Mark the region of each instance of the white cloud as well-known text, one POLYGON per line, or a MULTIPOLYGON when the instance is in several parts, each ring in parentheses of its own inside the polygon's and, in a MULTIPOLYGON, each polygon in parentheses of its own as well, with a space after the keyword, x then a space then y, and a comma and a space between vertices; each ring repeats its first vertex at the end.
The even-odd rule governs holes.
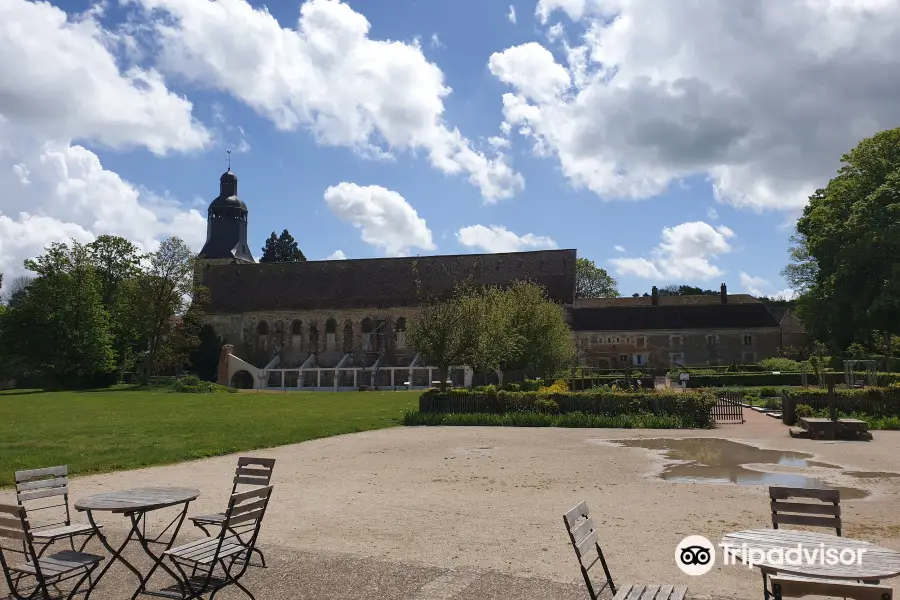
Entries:
POLYGON ((412 247, 428 251, 436 249, 430 229, 412 206, 398 193, 380 186, 360 186, 354 183, 343 182, 330 187, 325 191, 324 198, 329 209, 340 219, 350 223, 361 231, 361 238, 364 242, 382 249, 390 256, 407 255, 412 247))
POLYGON ((97 21, 100 9, 81 15, 69 15, 48 3, 7 0, 0 3, 0 54, 11 68, 0 69, 0 270, 8 279, 24 273, 23 260, 41 254, 48 244, 76 239, 87 243, 102 234, 122 235, 147 250, 154 250, 160 238, 177 234, 198 251, 204 240, 205 218, 199 211, 187 208, 175 200, 133 184, 104 168, 97 154, 72 141, 79 140, 116 149, 142 147, 157 155, 200 149, 208 145, 212 134, 192 117, 192 103, 168 90, 160 74, 151 68, 119 68, 127 58, 116 59, 110 49, 127 43, 127 39, 103 29, 97 21))
POLYGON ((51 242, 73 238, 86 243, 103 234, 119 235, 129 239, 148 251, 155 249, 159 239, 173 235, 179 236, 198 251, 205 240, 205 216, 194 209, 187 209, 172 199, 161 197, 127 182, 114 172, 104 169, 96 155, 80 146, 70 146, 64 143, 49 143, 31 148, 17 143, 14 149, 20 170, 9 167, 9 148, 0 142, 0 270, 10 277, 23 273, 22 260, 38 255, 51 242), (28 177, 25 181, 18 174, 27 169, 28 177))
POLYGON ((615 251, 620 252, 626 252, 626 250, 623 246, 619 245, 615 245, 614 248, 615 251))
POLYGON ((470 248, 477 248, 490 253, 515 252, 519 251, 543 249, 553 249, 557 247, 556 242, 547 236, 540 236, 530 233, 520 236, 502 226, 495 225, 487 226, 479 224, 460 228, 456 235, 460 244, 470 248))
POLYGON ((345 3, 329 0, 310 0, 302 4, 296 29, 283 28, 265 8, 255 9, 244 0, 201 2, 194 0, 136 0, 146 8, 166 11, 166 18, 155 12, 155 34, 162 70, 221 91, 228 92, 285 131, 309 128, 320 144, 351 147, 366 154, 387 157, 395 150, 424 151, 433 167, 444 173, 467 175, 488 203, 512 196, 523 188, 525 182, 500 153, 490 157, 474 150, 469 140, 443 120, 444 98, 451 92, 439 67, 427 60, 418 44, 370 39, 368 20, 345 3))
POLYGON ((487 141, 493 147, 498 149, 503 148, 509 148, 510 144, 509 140, 506 138, 498 136, 490 136, 487 141))
MULTIPOLYGON (((715 3, 644 0, 539 0, 536 13, 543 24, 558 10, 578 22, 567 26, 582 46, 564 49, 565 66, 530 43, 509 48, 489 58, 491 71, 514 90, 503 97, 505 120, 533 141, 539 154, 554 156, 573 186, 589 189, 604 199, 652 197, 685 176, 707 176, 719 201, 740 207, 795 212, 807 203, 808 195, 835 175, 841 156, 862 138, 900 122, 900 79, 884 76, 900 70, 900 3, 890 0, 755 0, 715 3), (565 70, 574 86, 558 94, 565 82, 565 70)), ((560 40, 563 30, 556 22, 547 35, 560 40)))
POLYGON ((443 48, 445 47, 441 41, 438 34, 434 32, 431 36, 431 47, 434 48, 443 48))
POLYGON ((733 250, 728 240, 735 235, 729 228, 722 226, 715 228, 703 221, 682 223, 673 227, 667 227, 662 230, 662 241, 652 252, 650 258, 616 258, 609 261, 619 275, 629 274, 644 278, 668 281, 683 281, 706 280, 726 273, 710 261, 716 257, 733 250))
POLYGON ((719 216, 717 211, 714 207, 710 207, 707 212, 708 218, 711 220, 718 220, 719 216))
POLYGON ((767 280, 761 277, 748 275, 746 272, 740 272, 740 281, 743 288, 752 295, 757 296, 764 296, 765 294, 764 290, 772 285, 767 280))
POLYGON ((775 290, 774 286, 765 278, 750 275, 745 272, 740 272, 740 278, 741 284, 746 291, 755 296, 767 296, 777 300, 794 300, 799 295, 793 289, 787 288, 780 290, 775 290))
POLYGON ((0 52, 4 65, 0 79, 0 133, 4 136, 39 133, 44 140, 90 140, 111 148, 145 147, 160 156, 174 150, 194 150, 206 146, 210 140, 209 132, 192 117, 192 103, 169 91, 157 70, 131 67, 122 72, 108 47, 115 41, 109 32, 103 30, 91 13, 68 21, 66 12, 50 4, 15 0, 4 0, 0 5, 0 52))
POLYGON ((324 259, 327 260, 346 260, 347 258, 346 254, 342 250, 338 249, 329 256, 324 259))
POLYGON ((778 300, 790 301, 794 300, 798 297, 798 293, 794 290, 790 288, 785 288, 785 289, 775 292, 772 296, 773 299, 778 300))
POLYGON ((507 15, 507 17, 510 23, 515 24, 516 24, 517 20, 515 6, 511 5, 509 5, 509 11, 507 15))

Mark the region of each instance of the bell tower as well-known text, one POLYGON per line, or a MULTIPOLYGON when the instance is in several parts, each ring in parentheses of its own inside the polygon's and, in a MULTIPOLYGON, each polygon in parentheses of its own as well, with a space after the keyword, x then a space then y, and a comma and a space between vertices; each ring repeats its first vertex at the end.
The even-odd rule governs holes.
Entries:
POLYGON ((238 177, 230 170, 230 150, 228 170, 220 178, 220 194, 209 205, 207 219, 207 233, 206 242, 198 257, 208 263, 255 263, 249 248, 247 238, 248 212, 246 204, 237 197, 238 177))

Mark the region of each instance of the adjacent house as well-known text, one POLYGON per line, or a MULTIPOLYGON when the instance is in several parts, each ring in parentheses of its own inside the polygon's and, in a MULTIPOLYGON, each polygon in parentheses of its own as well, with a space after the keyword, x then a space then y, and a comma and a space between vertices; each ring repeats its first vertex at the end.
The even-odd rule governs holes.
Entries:
POLYGON ((763 358, 778 356, 782 341, 782 330, 779 322, 766 305, 752 296, 743 294, 729 295, 723 283, 720 295, 674 296, 660 296, 657 288, 653 287, 651 297, 576 300, 569 312, 570 325, 573 331, 580 364, 602 368, 642 367, 663 369, 678 365, 691 367, 754 363, 763 358))

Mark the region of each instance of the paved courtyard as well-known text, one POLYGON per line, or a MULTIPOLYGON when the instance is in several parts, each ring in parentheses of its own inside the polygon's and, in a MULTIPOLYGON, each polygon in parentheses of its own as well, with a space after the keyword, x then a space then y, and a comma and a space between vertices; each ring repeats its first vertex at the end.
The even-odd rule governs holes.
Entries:
MULTIPOLYGON (((674 546, 686 535, 701 534, 716 543, 727 532, 770 525, 766 487, 664 481, 656 477, 665 464, 661 456, 642 448, 613 446, 603 439, 720 437, 761 447, 811 453, 824 465, 801 468, 767 465, 766 470, 812 474, 830 484, 869 491, 869 497, 842 501, 844 534, 900 550, 900 478, 856 478, 846 472, 900 472, 900 432, 876 432, 873 442, 832 442, 792 439, 775 420, 753 413, 747 423, 706 431, 651 431, 506 428, 396 428, 317 440, 273 449, 242 453, 276 458, 274 496, 263 527, 261 545, 272 563, 268 569, 252 569, 246 581, 259 598, 406 598, 420 600, 481 600, 531 598, 583 599, 587 596, 560 516, 583 498, 592 505, 609 565, 617 582, 662 582, 689 585, 691 596, 760 598, 760 575, 743 567, 717 565, 710 574, 694 578, 683 575, 674 562, 674 546)), ((191 514, 220 510, 225 503, 236 456, 226 456, 163 467, 77 478, 71 482, 72 499, 107 490, 158 485, 194 486, 203 492, 191 508, 191 514)), ((121 598, 121 582, 133 590, 132 582, 120 567, 91 597, 100 600, 121 598)), ((115 536, 125 522, 103 514, 105 527, 115 536)), ((200 537, 189 524, 181 533, 184 540, 200 537)), ((239 598, 241 593, 229 591, 216 597, 239 598)), ((2 490, 0 500, 9 501, 9 490, 2 490)))

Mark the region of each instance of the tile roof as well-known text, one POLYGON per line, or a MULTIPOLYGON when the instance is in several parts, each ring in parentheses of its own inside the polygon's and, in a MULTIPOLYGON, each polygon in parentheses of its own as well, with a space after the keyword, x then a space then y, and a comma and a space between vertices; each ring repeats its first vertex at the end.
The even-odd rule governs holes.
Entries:
POLYGON ((402 307, 420 305, 424 299, 450 296, 457 284, 468 281, 476 285, 505 285, 517 280, 527 279, 544 286, 553 301, 570 305, 574 295, 576 250, 549 250, 529 252, 371 259, 248 264, 208 265, 203 272, 203 283, 209 290, 210 304, 207 312, 215 314, 230 314, 260 311, 315 310, 402 307), (417 278, 422 284, 417 290, 417 278))
POLYGON ((571 310, 571 328, 576 331, 632 331, 682 329, 717 329, 779 327, 779 323, 763 303, 719 304, 704 305, 614 306, 583 308, 575 308, 571 310))

